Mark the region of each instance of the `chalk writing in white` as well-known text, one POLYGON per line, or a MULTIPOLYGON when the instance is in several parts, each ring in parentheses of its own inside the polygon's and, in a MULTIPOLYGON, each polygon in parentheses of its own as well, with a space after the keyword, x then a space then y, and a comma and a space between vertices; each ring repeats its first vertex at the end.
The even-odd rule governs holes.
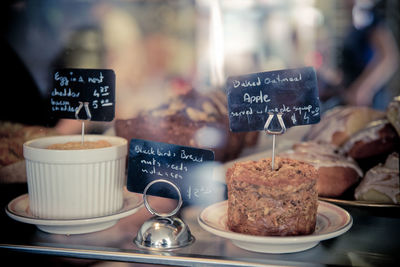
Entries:
POLYGON ((74 92, 70 89, 72 88, 65 88, 62 90, 60 91, 56 89, 58 88, 54 88, 52 92, 51 91, 51 96, 57 96, 77 98, 80 96, 80 92, 74 92))
POLYGON ((261 81, 259 77, 258 76, 256 81, 250 81, 246 80, 241 82, 237 80, 233 80, 233 82, 232 80, 234 88, 236 88, 240 86, 243 87, 250 87, 259 86, 261 85, 261 81))
POLYGON ((192 197, 200 198, 202 194, 205 195, 211 194, 212 193, 212 189, 204 186, 194 187, 196 186, 189 186, 187 190, 187 197, 188 199, 192 199, 192 197))
POLYGON ((279 74, 278 74, 276 78, 272 78, 268 77, 264 79, 264 84, 269 85, 267 84, 275 83, 292 82, 298 82, 302 80, 302 76, 300 72, 298 76, 291 77, 287 77, 281 78, 279 74))
POLYGON ((254 103, 267 103, 271 101, 272 100, 268 98, 268 95, 263 95, 263 93, 260 89, 259 94, 260 95, 254 95, 254 96, 247 93, 246 92, 243 96, 243 102, 251 104, 254 103))
POLYGON ((102 83, 103 81, 104 75, 103 77, 102 72, 99 73, 100 76, 98 77, 88 77, 88 82, 91 83, 102 83))
POLYGON ((184 150, 181 150, 180 157, 181 155, 181 159, 188 159, 194 162, 203 162, 203 158, 202 156, 198 157, 191 154, 186 154, 188 153, 184 150))
POLYGON ((55 100, 52 98, 50 99, 51 103, 51 107, 52 111, 56 111, 71 112, 75 112, 77 108, 77 107, 75 108, 71 107, 70 102, 68 101, 61 100, 59 101, 55 100))
POLYGON ((266 104, 263 109, 259 108, 257 110, 253 110, 250 106, 242 110, 231 111, 230 114, 231 117, 247 117, 248 120, 253 114, 258 115, 266 114, 266 117, 270 113, 281 113, 290 115, 290 119, 293 125, 297 125, 299 123, 299 119, 306 124, 310 124, 310 116, 315 117, 319 115, 319 107, 314 107, 313 105, 297 106, 287 106, 283 104, 277 107, 272 107, 266 104), (297 113, 299 117, 296 116, 297 113))
POLYGON ((276 75, 277 76, 273 75, 270 77, 266 77, 262 82, 260 78, 260 77, 255 78, 255 80, 246 80, 242 81, 238 80, 232 80, 232 84, 234 88, 242 87, 244 88, 251 87, 255 87, 259 86, 263 84, 265 85, 283 83, 289 83, 298 82, 302 81, 302 77, 301 73, 298 73, 297 75, 285 77, 281 77, 280 74, 276 75))

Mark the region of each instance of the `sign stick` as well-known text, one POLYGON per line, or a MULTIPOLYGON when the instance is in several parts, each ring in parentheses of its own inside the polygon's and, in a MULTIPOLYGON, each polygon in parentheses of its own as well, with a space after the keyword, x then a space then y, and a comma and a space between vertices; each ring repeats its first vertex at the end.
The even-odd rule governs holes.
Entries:
POLYGON ((84 138, 85 128, 85 124, 83 120, 82 119, 82 123, 81 138, 81 143, 83 146, 84 142, 84 138))
POLYGON ((272 158, 271 165, 271 169, 274 170, 275 154, 275 147, 276 135, 273 135, 272 138, 273 138, 272 141, 272 158))
POLYGON ((286 127, 282 117, 284 115, 281 113, 276 114, 277 118, 281 128, 279 131, 274 131, 269 129, 270 123, 271 125, 272 120, 275 115, 274 113, 270 112, 267 120, 264 126, 264 130, 265 130, 267 134, 271 134, 273 136, 272 151, 271 169, 274 170, 275 154, 276 139, 276 135, 279 135, 285 133, 286 129, 286 127))
MULTIPOLYGON (((90 103, 86 102, 79 101, 79 105, 75 112, 75 118, 78 120, 80 120, 79 115, 80 110, 81 112, 82 107, 84 107, 86 113, 87 119, 87 120, 91 120, 92 116, 89 108, 89 104, 90 103)), ((84 140, 85 127, 84 120, 81 120, 82 122, 81 138, 81 142, 83 146, 84 140)))

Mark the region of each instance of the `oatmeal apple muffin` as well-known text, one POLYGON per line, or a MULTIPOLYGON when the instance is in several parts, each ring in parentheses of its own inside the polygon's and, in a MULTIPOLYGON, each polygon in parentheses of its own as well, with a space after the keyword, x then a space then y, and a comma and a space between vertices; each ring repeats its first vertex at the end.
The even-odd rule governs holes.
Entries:
POLYGON ((277 157, 275 160, 275 169, 271 170, 271 159, 264 159, 257 161, 236 162, 227 172, 226 180, 228 188, 228 226, 232 231, 246 234, 262 236, 282 236, 305 235, 313 233, 315 229, 318 203, 318 197, 316 188, 317 172, 314 167, 306 163, 291 159, 277 157))

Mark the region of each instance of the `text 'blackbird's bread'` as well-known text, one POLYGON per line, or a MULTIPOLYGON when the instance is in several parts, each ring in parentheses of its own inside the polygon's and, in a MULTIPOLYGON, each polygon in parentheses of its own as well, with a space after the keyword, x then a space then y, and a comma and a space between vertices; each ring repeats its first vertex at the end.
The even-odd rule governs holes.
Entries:
POLYGON ((258 161, 248 161, 235 163, 232 167, 228 169, 226 180, 228 188, 228 227, 233 231, 246 234, 264 236, 279 236, 304 235, 313 233, 315 229, 318 203, 316 186, 317 172, 313 166, 295 160, 277 157, 275 160, 275 169, 271 170, 271 159, 265 159, 258 161))

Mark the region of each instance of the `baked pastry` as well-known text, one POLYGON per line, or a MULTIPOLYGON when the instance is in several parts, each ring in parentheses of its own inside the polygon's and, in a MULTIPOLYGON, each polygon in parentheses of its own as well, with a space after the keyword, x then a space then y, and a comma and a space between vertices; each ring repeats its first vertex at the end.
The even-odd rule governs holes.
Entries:
POLYGON ((258 132, 248 133, 232 133, 229 129, 226 98, 225 93, 218 91, 204 95, 199 93, 195 90, 191 90, 185 94, 173 96, 168 102, 150 110, 145 110, 141 112, 133 118, 122 120, 116 120, 115 125, 116 135, 131 140, 132 138, 143 139, 180 145, 210 149, 215 152, 215 159, 219 161, 226 161, 236 158, 245 146, 258 137, 257 136, 258 132))
POLYGON ((23 145, 26 141, 40 137, 56 135, 55 129, 39 126, 30 126, 18 123, 7 122, 5 121, 0 121, 0 168, 13 164, 24 159, 23 154, 23 145))
POLYGON ((314 124, 304 138, 308 141, 314 141, 335 144, 333 145, 339 146, 343 145, 351 136, 361 130, 369 123, 374 120, 380 119, 385 117, 385 113, 367 107, 345 106, 339 106, 327 111, 322 117, 320 122, 318 124, 314 124))
POLYGON ((259 161, 248 161, 235 163, 232 167, 228 169, 226 179, 228 190, 228 218, 227 225, 232 231, 246 234, 264 236, 279 236, 304 235, 313 233, 315 229, 318 203, 316 187, 317 171, 309 164, 290 159, 275 157, 275 170, 271 170, 271 159, 263 159, 259 161))
POLYGON ((62 150, 74 150, 91 149, 109 147, 113 146, 108 141, 104 140, 98 140, 96 141, 84 141, 83 143, 80 141, 61 143, 53 144, 47 147, 47 149, 62 150))
POLYGON ((394 127, 386 120, 380 120, 371 122, 368 126, 352 136, 341 148, 341 153, 349 156, 356 160, 361 169, 368 171, 371 167, 376 165, 379 163, 383 163, 389 154, 395 151, 396 147, 400 146, 400 139, 394 127))
POLYGON ((356 189, 354 195, 356 200, 362 200, 377 203, 394 203, 399 204, 400 202, 399 169, 399 153, 393 153, 389 155, 384 165, 380 164, 374 167, 368 171, 363 179, 356 189))
POLYGON ((362 171, 354 160, 337 153, 337 147, 331 144, 311 142, 296 143, 291 150, 285 151, 278 155, 282 157, 286 157, 306 162, 310 164, 316 168, 318 172, 317 187, 318 195, 325 197, 337 197, 341 195, 354 184, 356 184, 363 175, 362 171))
POLYGON ((393 126, 386 120, 380 120, 370 123, 368 126, 352 136, 341 148, 342 153, 346 154, 355 159, 361 159, 383 154, 389 154, 394 151, 396 145, 399 145, 399 138, 393 126))
POLYGON ((57 135, 56 131, 52 128, 37 126, 26 125, 19 123, 15 123, 4 121, 0 121, 0 183, 9 183, 26 182, 26 172, 25 163, 23 155, 23 145, 26 141, 45 136, 57 135))
POLYGON ((396 130, 398 135, 400 136, 400 96, 396 96, 389 104, 386 113, 387 118, 396 130))

